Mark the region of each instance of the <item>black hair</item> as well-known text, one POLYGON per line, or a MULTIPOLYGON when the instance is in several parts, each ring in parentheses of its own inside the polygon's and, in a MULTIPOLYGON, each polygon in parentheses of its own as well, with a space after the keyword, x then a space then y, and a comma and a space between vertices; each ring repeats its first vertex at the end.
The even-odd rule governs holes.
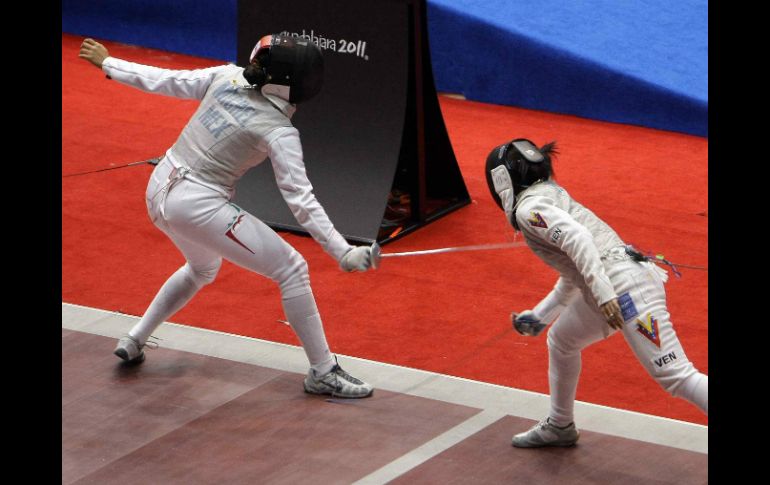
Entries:
POLYGON ((559 156, 559 151, 556 145, 556 141, 552 141, 539 148, 539 150, 547 160, 548 168, 548 179, 555 178, 555 173, 553 167, 553 159, 559 156))

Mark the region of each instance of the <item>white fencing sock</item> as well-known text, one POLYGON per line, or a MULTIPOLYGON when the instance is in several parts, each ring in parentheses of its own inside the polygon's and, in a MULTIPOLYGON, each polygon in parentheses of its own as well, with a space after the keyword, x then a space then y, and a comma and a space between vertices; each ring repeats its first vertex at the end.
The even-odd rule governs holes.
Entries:
POLYGON ((153 331, 161 324, 182 308, 199 290, 204 285, 195 280, 192 271, 186 263, 165 282, 140 320, 128 333, 133 338, 141 345, 145 343, 153 331))
POLYGON ((312 292, 300 295, 282 299, 282 303, 285 314, 292 328, 299 338, 301 342, 311 366, 319 376, 330 371, 336 363, 327 343, 320 316, 312 292))
POLYGON ((563 427, 568 425, 574 421, 574 404, 577 386, 582 364, 580 351, 568 355, 549 342, 549 381, 551 409, 549 415, 551 422, 557 426, 563 427))
POLYGON ((701 373, 696 373, 687 378, 685 381, 675 393, 676 396, 684 399, 694 404, 708 416, 708 376, 701 373))

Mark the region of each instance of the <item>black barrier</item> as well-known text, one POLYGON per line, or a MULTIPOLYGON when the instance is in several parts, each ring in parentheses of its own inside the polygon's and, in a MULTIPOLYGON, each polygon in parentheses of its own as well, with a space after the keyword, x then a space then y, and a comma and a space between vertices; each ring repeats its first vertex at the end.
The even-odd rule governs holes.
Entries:
MULTIPOLYGON (((428 49, 425 0, 287 0, 280 2, 239 0, 237 65, 245 66, 254 44, 265 34, 280 33, 308 38, 317 44, 324 52, 325 72, 323 89, 317 97, 299 105, 292 121, 300 133, 308 176, 313 185, 315 194, 339 232, 349 241, 382 244, 404 235, 470 202, 441 114, 434 85, 428 49)), ((264 163, 245 174, 238 184, 235 202, 274 228, 304 233, 281 197, 270 164, 264 163)))

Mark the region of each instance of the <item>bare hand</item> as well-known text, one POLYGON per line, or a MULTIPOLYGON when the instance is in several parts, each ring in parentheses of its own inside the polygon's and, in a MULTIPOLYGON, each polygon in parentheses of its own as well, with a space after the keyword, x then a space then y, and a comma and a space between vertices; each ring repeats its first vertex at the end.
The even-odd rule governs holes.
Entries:
POLYGON ((103 45, 90 38, 86 38, 81 45, 79 57, 89 61, 97 67, 101 68, 105 58, 109 57, 109 52, 103 45))
POLYGON ((621 309, 617 301, 617 297, 601 305, 600 309, 611 328, 619 330, 623 328, 624 322, 622 315, 621 309))

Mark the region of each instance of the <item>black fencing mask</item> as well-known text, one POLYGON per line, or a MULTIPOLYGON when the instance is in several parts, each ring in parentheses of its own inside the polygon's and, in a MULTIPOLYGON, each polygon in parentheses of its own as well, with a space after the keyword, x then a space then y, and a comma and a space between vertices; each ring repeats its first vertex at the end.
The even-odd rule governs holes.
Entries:
POLYGON ((261 88, 265 86, 273 86, 278 89, 270 89, 271 93, 279 95, 291 103, 299 103, 309 100, 320 92, 323 84, 324 65, 321 50, 312 42, 302 38, 274 34, 262 37, 253 49, 249 59, 250 65, 244 71, 244 76, 248 82, 261 88), (258 66, 252 64, 256 59, 258 66))
POLYGON ((513 217, 513 209, 517 195, 536 181, 541 179, 540 175, 535 175, 530 168, 533 164, 539 164, 545 161, 545 158, 538 148, 528 139, 515 139, 510 142, 495 147, 488 155, 485 168, 486 178, 491 195, 499 207, 504 210, 509 221, 516 227, 515 221, 513 217))

